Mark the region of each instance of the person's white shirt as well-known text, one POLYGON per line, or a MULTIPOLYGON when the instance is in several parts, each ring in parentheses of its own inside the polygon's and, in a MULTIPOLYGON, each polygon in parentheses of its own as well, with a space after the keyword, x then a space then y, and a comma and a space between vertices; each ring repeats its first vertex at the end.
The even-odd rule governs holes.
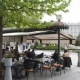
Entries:
POLYGON ((18 48, 19 53, 22 53, 23 49, 23 45, 21 43, 20 45, 19 43, 18 48))
POLYGON ((25 62, 24 61, 23 57, 19 57, 19 61, 21 62, 25 62))

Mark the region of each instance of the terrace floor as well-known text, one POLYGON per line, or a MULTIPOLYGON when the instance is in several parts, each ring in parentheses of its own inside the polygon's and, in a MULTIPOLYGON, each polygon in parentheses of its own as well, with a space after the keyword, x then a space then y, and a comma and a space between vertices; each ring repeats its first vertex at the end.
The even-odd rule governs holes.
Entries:
MULTIPOLYGON (((77 63, 78 59, 77 54, 78 53, 72 52, 70 56, 72 60, 72 64, 71 69, 67 68, 66 67, 65 73, 64 75, 63 70, 61 76, 59 72, 56 72, 56 77, 53 73, 53 77, 51 79, 50 72, 47 72, 46 76, 44 72, 42 76, 40 75, 40 71, 37 71, 36 74, 36 80, 80 80, 80 67, 77 67, 77 63)), ((34 80, 34 77, 32 73, 30 73, 29 80, 34 80)), ((18 80, 27 80, 27 77, 23 77, 22 79, 15 79, 18 80)), ((50 54, 54 52, 52 50, 51 52, 49 50, 48 55, 50 53, 50 54)), ((43 52, 47 54, 46 51, 41 51, 43 52)), ((40 53, 39 50, 38 53, 40 53)), ((13 80, 14 80, 14 79, 13 78, 13 80)))

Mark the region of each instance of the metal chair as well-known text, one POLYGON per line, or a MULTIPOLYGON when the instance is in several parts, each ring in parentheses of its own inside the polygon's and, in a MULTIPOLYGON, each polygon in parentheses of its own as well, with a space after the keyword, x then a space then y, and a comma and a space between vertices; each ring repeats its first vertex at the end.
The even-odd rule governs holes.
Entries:
POLYGON ((27 79, 28 80, 29 76, 29 72, 33 72, 34 78, 36 80, 34 67, 35 67, 35 62, 29 62, 26 69, 23 70, 27 71, 28 74, 27 79))
MULTIPOLYGON (((65 73, 65 68, 63 68, 64 59, 62 59, 60 58, 58 63, 54 63, 53 66, 57 68, 55 69, 59 69, 58 72, 60 72, 60 76, 61 74, 62 68, 64 71, 64 75, 65 73)), ((58 70, 54 70, 54 73, 56 76, 55 71, 56 71, 58 70)))
POLYGON ((54 60, 50 61, 52 62, 46 61, 42 64, 41 71, 41 77, 43 73, 43 69, 44 70, 46 71, 45 74, 47 73, 47 70, 49 70, 51 74, 51 79, 52 77, 52 73, 53 75, 54 68, 53 63, 54 65, 54 60))

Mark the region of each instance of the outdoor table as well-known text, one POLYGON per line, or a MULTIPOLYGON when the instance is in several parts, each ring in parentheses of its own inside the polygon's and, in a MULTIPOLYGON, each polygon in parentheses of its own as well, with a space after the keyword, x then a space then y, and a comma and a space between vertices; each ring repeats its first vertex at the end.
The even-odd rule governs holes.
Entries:
POLYGON ((38 61, 44 63, 46 61, 52 62, 50 61, 54 60, 50 58, 37 58, 32 60, 38 61))
POLYGON ((34 60, 42 62, 47 61, 52 61, 54 59, 48 58, 34 58, 36 59, 32 59, 34 60))

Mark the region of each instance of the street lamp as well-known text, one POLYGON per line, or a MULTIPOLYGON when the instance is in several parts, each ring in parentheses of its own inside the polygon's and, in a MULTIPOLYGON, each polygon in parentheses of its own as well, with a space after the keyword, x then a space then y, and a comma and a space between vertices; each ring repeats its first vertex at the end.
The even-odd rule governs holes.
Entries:
POLYGON ((58 22, 60 22, 62 18, 62 15, 56 15, 56 20, 57 18, 58 22))
POLYGON ((58 55, 60 55, 60 22, 62 18, 62 15, 57 15, 56 18, 57 19, 59 23, 58 24, 58 55))
MULTIPOLYGON (((60 29, 64 26, 62 22, 60 22, 62 18, 62 15, 58 15, 57 14, 56 19, 59 21, 55 23, 55 26, 57 26, 58 34, 58 64, 60 61, 59 62, 60 59, 60 29)), ((57 66, 56 71, 60 71, 60 67, 59 69, 57 66)))
MULTIPOLYGON (((61 23, 62 15, 57 15, 56 17, 57 21, 51 24, 51 26, 47 29, 53 31, 56 33, 58 32, 58 62, 59 64, 60 54, 60 29, 68 29, 69 27, 66 23, 62 22, 61 23), (53 24, 53 25, 52 26, 52 24, 53 24)), ((58 68, 57 70, 59 70, 58 68)))

